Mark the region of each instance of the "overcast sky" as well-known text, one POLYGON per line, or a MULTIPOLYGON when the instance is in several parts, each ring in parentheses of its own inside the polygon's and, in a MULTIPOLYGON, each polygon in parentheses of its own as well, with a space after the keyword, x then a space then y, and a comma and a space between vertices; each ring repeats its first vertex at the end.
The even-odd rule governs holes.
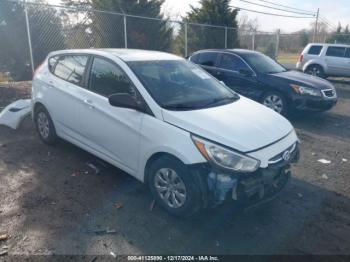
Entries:
MULTIPOLYGON (((279 3, 278 4, 316 12, 319 7, 321 16, 326 17, 332 24, 337 25, 340 21, 343 25, 350 24, 350 0, 282 0, 278 1, 272 0, 267 0, 271 2, 279 3)), ((243 15, 247 15, 251 19, 257 18, 259 23, 259 30, 268 31, 275 31, 277 28, 284 32, 293 32, 308 27, 309 25, 314 19, 287 18, 277 17, 249 12, 244 11, 240 11, 239 18, 243 15)), ((174 18, 184 15, 190 10, 190 4, 198 7, 199 0, 166 0, 163 9, 164 13, 174 18)), ((293 15, 293 14, 267 8, 246 3, 239 0, 232 0, 230 5, 250 9, 266 12, 293 15)), ((250 2, 266 5, 268 4, 258 0, 247 0, 250 2)))
MULTIPOLYGON (((350 0, 282 0, 278 1, 274 0, 266 0, 270 2, 274 2, 278 4, 316 12, 319 7, 321 16, 327 18, 335 27, 340 21, 343 25, 350 24, 350 0)), ((243 16, 248 16, 249 19, 253 19, 257 18, 259 23, 259 30, 264 31, 274 31, 279 28, 283 32, 291 32, 307 28, 314 19, 289 18, 285 18, 259 14, 245 11, 239 11, 239 19, 243 16)), ((190 5, 198 6, 199 0, 166 0, 162 8, 163 13, 173 19, 178 19, 185 15, 190 9, 190 5)), ((230 5, 234 6, 251 9, 264 12, 276 13, 280 14, 293 15, 293 14, 258 6, 243 2, 240 0, 232 0, 230 5)), ((247 0, 247 1, 264 5, 270 5, 258 0, 247 0)), ((47 0, 51 3, 59 4, 60 0, 47 0)))

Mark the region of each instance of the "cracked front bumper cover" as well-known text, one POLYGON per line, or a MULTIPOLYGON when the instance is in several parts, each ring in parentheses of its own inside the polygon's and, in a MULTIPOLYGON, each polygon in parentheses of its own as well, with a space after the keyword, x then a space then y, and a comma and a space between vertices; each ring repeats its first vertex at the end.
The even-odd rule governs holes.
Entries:
POLYGON ((274 198, 281 191, 286 187, 291 175, 290 169, 291 163, 297 162, 299 158, 299 149, 297 148, 293 153, 289 161, 281 161, 274 164, 270 164, 268 168, 262 168, 251 174, 224 173, 217 171, 212 171, 208 176, 209 193, 211 191, 213 201, 218 204, 226 200, 233 200, 245 206, 249 206, 268 201, 274 198))

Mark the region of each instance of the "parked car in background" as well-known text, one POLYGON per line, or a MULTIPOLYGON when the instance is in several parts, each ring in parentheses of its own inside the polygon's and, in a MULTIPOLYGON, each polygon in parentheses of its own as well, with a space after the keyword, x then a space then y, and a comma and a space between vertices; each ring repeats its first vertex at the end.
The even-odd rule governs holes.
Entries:
POLYGON ((249 50, 235 49, 230 50, 226 49, 215 49, 211 50, 203 50, 193 53, 189 58, 190 61, 199 65, 219 80, 223 82, 229 87, 240 94, 250 98, 259 102, 279 113, 285 115, 296 110, 310 110, 323 111, 331 108, 337 103, 337 95, 334 86, 329 82, 320 78, 308 75, 300 72, 288 70, 269 57, 261 53, 249 50))
POLYGON ((297 69, 306 73, 312 75, 324 78, 330 76, 339 76, 350 77, 350 45, 336 44, 315 43, 311 43, 306 46, 302 52, 296 65, 297 69))
POLYGON ((202 208, 228 200, 247 203, 254 203, 270 199, 286 185, 290 175, 289 166, 298 159, 298 139, 293 127, 284 117, 249 99, 238 95, 202 69, 182 58, 170 54, 152 51, 120 49, 87 49, 58 51, 50 53, 45 61, 37 70, 32 83, 32 113, 40 137, 46 144, 53 144, 60 137, 78 146, 123 170, 148 185, 158 204, 171 213, 180 216, 188 216, 202 208))

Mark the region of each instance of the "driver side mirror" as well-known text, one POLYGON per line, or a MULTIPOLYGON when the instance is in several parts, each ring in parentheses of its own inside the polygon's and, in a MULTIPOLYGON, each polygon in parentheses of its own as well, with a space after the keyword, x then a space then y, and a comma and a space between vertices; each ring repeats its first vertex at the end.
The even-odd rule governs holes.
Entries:
POLYGON ((110 105, 115 106, 113 107, 118 107, 132 109, 140 111, 142 111, 142 106, 140 102, 139 102, 133 97, 129 94, 125 93, 121 93, 119 94, 114 94, 109 96, 108 98, 110 105))
POLYGON ((245 69, 240 69, 239 72, 240 75, 247 77, 249 77, 253 76, 253 72, 251 70, 245 69))

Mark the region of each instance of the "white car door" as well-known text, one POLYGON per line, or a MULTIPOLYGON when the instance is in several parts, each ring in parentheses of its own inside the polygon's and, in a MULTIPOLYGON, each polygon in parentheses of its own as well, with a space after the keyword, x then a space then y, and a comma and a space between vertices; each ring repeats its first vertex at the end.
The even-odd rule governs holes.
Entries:
POLYGON ((349 69, 349 65, 347 62, 348 59, 345 58, 345 53, 346 49, 345 47, 333 46, 329 46, 327 50, 325 58, 327 65, 328 69, 327 73, 331 75, 340 76, 344 76, 348 73, 349 69))
POLYGON ((88 55, 72 55, 66 54, 64 55, 58 55, 49 59, 49 67, 51 74, 47 79, 46 88, 47 90, 45 99, 47 107, 56 126, 56 130, 61 136, 75 139, 80 128, 78 121, 79 117, 78 115, 79 97, 79 93, 82 88, 81 86, 83 81, 84 72, 88 59, 88 55))
POLYGON ((79 120, 81 128, 81 133, 85 143, 92 149, 102 155, 105 160, 109 160, 130 173, 136 173, 138 164, 141 124, 144 117, 144 113, 131 109, 115 107, 109 105, 108 96, 117 93, 128 93, 135 96, 136 90, 134 86, 122 69, 115 63, 107 59, 99 57, 95 57, 92 62, 90 72, 88 89, 80 91, 84 102, 79 111, 79 120))

